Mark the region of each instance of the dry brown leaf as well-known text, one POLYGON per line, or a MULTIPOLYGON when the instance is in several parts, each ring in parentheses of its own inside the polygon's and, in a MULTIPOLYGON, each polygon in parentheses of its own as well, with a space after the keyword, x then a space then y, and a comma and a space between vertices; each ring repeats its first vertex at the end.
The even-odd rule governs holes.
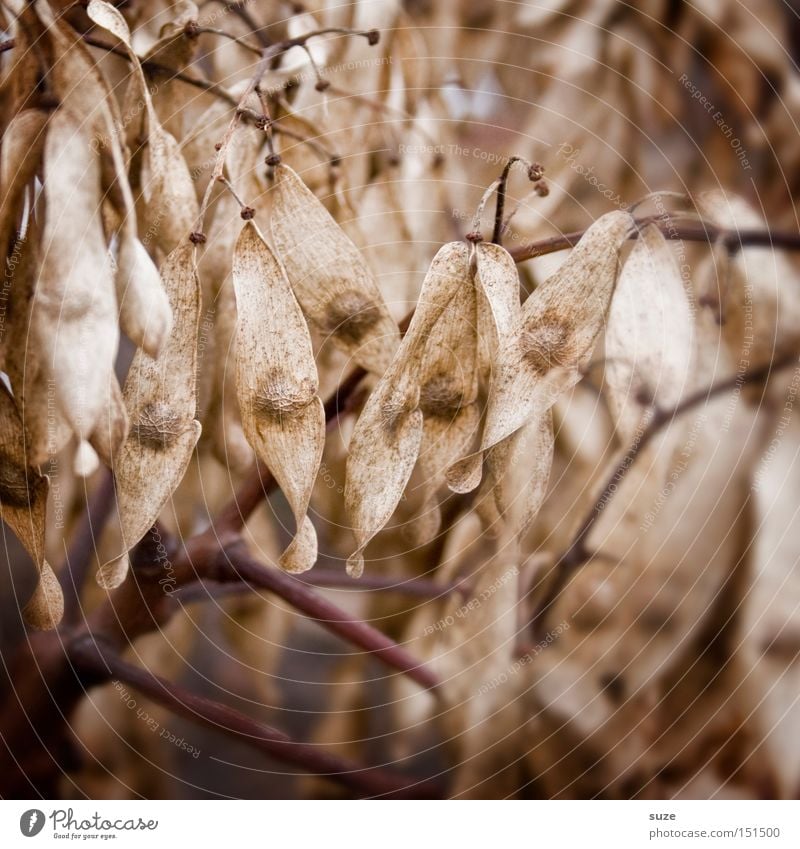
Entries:
POLYGON ((31 557, 39 573, 39 580, 33 596, 23 611, 25 619, 32 627, 49 630, 58 624, 63 614, 63 598, 58 580, 45 559, 45 532, 46 510, 49 481, 28 464, 25 453, 25 432, 14 399, 0 380, 0 517, 13 531, 31 557))
POLYGON ((317 556, 316 532, 307 514, 312 488, 318 471, 325 439, 325 416, 322 402, 318 395, 318 378, 310 336, 304 318, 281 267, 252 222, 247 222, 234 249, 233 274, 238 316, 236 343, 237 390, 244 432, 255 451, 272 472, 290 504, 297 526, 296 536, 280 558, 281 567, 292 573, 304 572, 313 566, 317 556))
POLYGON ((200 435, 201 425, 195 418, 196 401, 197 336, 199 319, 199 282, 196 271, 193 245, 187 243, 176 248, 165 260, 161 270, 174 318, 173 328, 158 360, 154 361, 140 349, 136 352, 125 383, 124 397, 130 420, 130 432, 114 463, 124 553, 120 558, 104 565, 97 573, 98 584, 112 589, 124 580, 128 567, 128 552, 137 544, 152 525, 182 479, 200 435))
POLYGON ((562 266, 535 291, 523 306, 516 329, 503 341, 498 350, 492 375, 487 411, 480 451, 463 459, 448 470, 448 484, 455 492, 469 492, 481 481, 483 452, 510 436, 536 414, 542 415, 553 405, 559 396, 580 380, 583 368, 588 364, 604 322, 616 281, 619 249, 633 227, 632 215, 623 211, 614 211, 601 217, 586 232, 562 266))
POLYGON ((468 248, 464 242, 451 242, 442 247, 434 258, 424 281, 415 313, 397 355, 369 397, 357 422, 350 442, 345 485, 345 509, 357 542, 357 549, 348 560, 348 573, 356 578, 363 573, 363 552, 368 543, 388 521, 401 498, 418 456, 423 436, 423 413, 420 407, 420 386, 426 345, 432 331, 456 293, 462 288, 471 286, 468 267, 468 248))
POLYGON ((309 321, 322 332, 329 335, 349 355, 365 368, 379 375, 384 373, 396 352, 399 341, 399 331, 386 306, 373 276, 360 252, 298 175, 285 164, 275 167, 275 182, 271 223, 274 243, 298 301, 309 321))

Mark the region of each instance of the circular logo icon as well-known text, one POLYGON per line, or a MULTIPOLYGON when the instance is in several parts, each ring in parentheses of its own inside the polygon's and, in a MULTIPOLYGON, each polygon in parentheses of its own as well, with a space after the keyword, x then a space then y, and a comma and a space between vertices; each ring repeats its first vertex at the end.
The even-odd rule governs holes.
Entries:
POLYGON ((24 812, 20 818, 20 829, 23 835, 30 837, 38 835, 44 827, 45 821, 45 814, 40 810, 34 808, 24 812))

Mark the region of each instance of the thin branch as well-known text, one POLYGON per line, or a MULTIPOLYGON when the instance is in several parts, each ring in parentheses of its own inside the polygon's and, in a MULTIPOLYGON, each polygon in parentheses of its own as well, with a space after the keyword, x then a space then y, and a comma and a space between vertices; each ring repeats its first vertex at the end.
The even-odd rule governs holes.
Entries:
MULTIPOLYGON (((468 594, 470 590, 466 578, 456 582, 443 584, 423 579, 411 578, 405 580, 392 577, 370 576, 354 579, 342 571, 315 567, 311 572, 292 576, 294 580, 317 588, 345 589, 352 592, 389 592, 427 600, 444 598, 454 593, 468 594)), ((249 586, 215 582, 206 580, 187 585, 177 593, 177 598, 184 604, 216 598, 223 598, 253 591, 249 586)))
POLYGON ((426 689, 437 690, 440 682, 428 668, 391 639, 365 622, 349 614, 313 590, 304 582, 278 569, 265 567, 249 555, 242 542, 235 542, 219 552, 212 577, 219 581, 245 582, 255 588, 270 590, 296 609, 347 641, 374 655, 390 667, 404 674, 426 689))
POLYGON ((192 693, 180 686, 124 660, 112 649, 85 636, 70 647, 69 656, 79 668, 97 675, 100 681, 110 677, 134 688, 174 714, 238 739, 281 761, 301 768, 316 776, 325 777, 350 789, 360 796, 385 796, 397 798, 441 798, 443 789, 439 784, 427 780, 394 775, 383 769, 364 766, 314 745, 294 741, 284 733, 223 704, 192 693))
MULTIPOLYGON (((762 246, 790 250, 800 250, 800 234, 764 229, 747 229, 741 230, 721 228, 711 224, 674 225, 662 215, 652 215, 637 220, 637 230, 631 234, 631 238, 638 238, 639 231, 649 224, 656 224, 667 239, 712 243, 720 242, 731 251, 747 246, 762 246)), ((546 238, 513 248, 509 251, 516 262, 522 262, 526 260, 574 247, 586 232, 586 229, 570 233, 546 238)))
POLYGON ((187 29, 187 34, 191 37, 202 34, 211 34, 226 38, 238 44, 249 51, 261 57, 264 47, 252 45, 243 38, 214 27, 193 25, 190 29, 187 29))
POLYGON ((560 596, 573 574, 593 556, 587 544, 588 536, 639 455, 661 429, 689 410, 702 404, 717 396, 749 384, 760 383, 769 378, 773 373, 798 363, 798 353, 790 352, 780 356, 769 363, 697 391, 673 407, 669 408, 650 408, 651 413, 645 413, 640 434, 626 451, 609 476, 600 494, 581 523, 569 546, 557 560, 554 567, 555 575, 542 601, 537 608, 531 621, 535 640, 543 638, 546 632, 545 616, 560 596))

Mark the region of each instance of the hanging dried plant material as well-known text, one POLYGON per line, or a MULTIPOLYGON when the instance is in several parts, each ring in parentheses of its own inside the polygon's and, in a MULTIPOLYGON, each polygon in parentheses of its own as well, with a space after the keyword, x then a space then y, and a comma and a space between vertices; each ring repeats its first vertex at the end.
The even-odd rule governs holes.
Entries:
POLYGON ((90 0, 86 11, 91 20, 117 37, 127 48, 141 100, 144 105, 147 118, 148 140, 143 181, 143 193, 145 201, 145 221, 148 232, 153 234, 159 246, 168 254, 193 230, 199 210, 194 184, 177 142, 161 125, 152 102, 152 96, 143 72, 139 58, 132 47, 130 29, 119 11, 104 0, 90 0))
POLYGON ((48 478, 41 475, 27 463, 25 452, 25 432, 14 400, 4 384, 0 381, 0 518, 10 527, 32 559, 39 573, 39 581, 33 596, 24 609, 25 620, 30 626, 41 629, 49 629, 58 625, 63 613, 63 599, 60 586, 44 556, 46 508, 49 485, 48 478))
POLYGON ((192 244, 184 244, 175 249, 163 262, 161 273, 173 313, 173 329, 156 362, 141 349, 136 352, 126 379, 123 393, 130 420, 130 432, 113 465, 117 486, 117 499, 125 555, 104 567, 97 574, 98 584, 108 589, 120 584, 127 572, 127 553, 138 543, 153 524, 183 478, 201 431, 200 423, 195 419, 196 401, 197 340, 199 317, 199 283, 192 244))
POLYGON ((357 549, 348 560, 347 569, 350 576, 359 577, 363 572, 363 553, 367 544, 387 523, 401 498, 418 457, 423 437, 423 413, 421 406, 421 386, 426 348, 430 335, 456 293, 465 287, 471 287, 468 246, 461 241, 445 244, 436 254, 426 275, 415 312, 395 358, 369 397, 355 427, 350 443, 346 471, 345 510, 357 541, 357 549))
POLYGON ((329 335, 348 354, 367 370, 380 375, 385 372, 398 348, 399 331, 386 306, 373 276, 360 252, 316 197, 290 167, 282 164, 275 167, 271 224, 274 243, 298 301, 309 321, 322 332, 329 335))
POLYGON ((109 382, 107 400, 104 412, 98 424, 89 441, 91 445, 104 465, 110 469, 114 469, 114 459, 124 444, 129 432, 129 421, 121 389, 117 377, 113 374, 109 382))
MULTIPOLYGON (((45 148, 45 181, 46 215, 40 277, 35 291, 32 321, 43 355, 39 361, 52 381, 56 404, 81 443, 85 442, 94 430, 103 412, 108 382, 113 373, 119 335, 112 269, 100 218, 100 173, 99 160, 82 128, 80 118, 62 109, 51 116, 45 148)), ((82 456, 89 453, 81 446, 82 456)))
POLYGON ((430 332, 420 372, 420 395, 419 406, 424 418, 423 439, 418 461, 424 488, 423 503, 410 528, 415 544, 423 545, 435 537, 440 525, 441 517, 436 495, 448 467, 470 447, 478 432, 480 421, 480 410, 476 401, 477 395, 478 319, 475 287, 465 281, 430 332))
POLYGON ((520 280, 514 259, 503 247, 492 243, 481 242, 476 247, 476 274, 475 279, 478 295, 478 326, 479 330, 481 374, 488 382, 491 378, 494 358, 502 340, 510 338, 514 332, 520 315, 520 280))
POLYGON ((115 278, 121 328, 135 344, 155 359, 170 333, 172 325, 172 314, 169 301, 156 266, 144 246, 129 227, 122 230, 115 278))
POLYGON ((291 573, 304 572, 313 566, 317 556, 316 532, 307 515, 310 497, 320 464, 325 438, 325 413, 318 393, 318 376, 309 332, 302 313, 281 267, 252 222, 247 222, 234 248, 233 275, 238 317, 236 341, 236 381, 243 428, 248 441, 273 474, 291 507, 297 526, 296 536, 278 560, 282 568, 291 573))
POLYGON ((616 282, 619 250, 635 225, 629 212, 615 211, 600 217, 586 232, 562 266, 538 288, 524 304, 516 330, 500 346, 495 360, 480 451, 464 458, 448 470, 448 484, 455 492, 469 492, 480 483, 483 453, 518 430, 535 414, 543 415, 562 394, 578 382, 593 353, 596 341, 602 329, 616 282))
POLYGON ((541 416, 537 416, 513 434, 490 449, 486 456, 489 475, 494 483, 493 490, 497 511, 505 524, 520 539, 527 533, 540 510, 547 492, 554 451, 554 435, 552 410, 548 409, 541 416))
POLYGON ((693 315, 675 256, 669 244, 657 226, 651 224, 642 231, 623 267, 611 303, 605 339, 605 382, 610 406, 621 440, 627 444, 632 441, 641 421, 644 407, 652 403, 667 408, 675 405, 689 384, 693 345, 693 315))

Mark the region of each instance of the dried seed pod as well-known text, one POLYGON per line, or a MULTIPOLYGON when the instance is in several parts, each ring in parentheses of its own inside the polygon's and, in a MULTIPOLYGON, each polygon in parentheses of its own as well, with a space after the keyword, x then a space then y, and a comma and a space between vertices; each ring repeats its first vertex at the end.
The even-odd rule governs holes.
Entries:
POLYGON ((25 187, 34 176, 41 163, 44 147, 48 112, 35 109, 26 109, 14 116, 3 134, 3 144, 0 150, 0 245, 8 246, 19 223, 23 205, 22 200, 25 187))
POLYGON ((508 339, 514 332, 521 311, 520 294, 520 280, 514 259, 502 246, 481 242, 476 247, 476 274, 475 279, 478 296, 478 320, 480 347, 481 374, 484 379, 491 380, 494 359, 502 341, 508 339))
POLYGON ((676 259, 666 239, 655 224, 644 229, 624 264, 611 304, 605 340, 606 382, 609 402, 619 435, 625 443, 631 442, 642 417, 643 406, 655 402, 667 408, 676 404, 689 381, 693 346, 693 316, 676 259))
POLYGON ((123 394, 131 425, 127 439, 115 458, 114 466, 124 554, 117 560, 104 565, 97 575, 98 584, 106 588, 117 586, 127 574, 127 553, 138 543, 153 524, 182 479, 200 435, 201 425, 195 420, 196 400, 197 338, 199 318, 199 284, 192 245, 184 244, 175 249, 164 261, 161 271, 174 318, 173 328, 158 360, 154 361, 141 350, 137 350, 127 376, 123 394))
POLYGON ((540 416, 536 416, 511 436, 492 447, 486 454, 487 465, 493 484, 494 499, 499 514, 506 525, 520 538, 528 531, 543 504, 549 481, 554 449, 554 438, 552 410, 548 409, 540 416))
POLYGON ((49 485, 48 479, 29 466, 25 454, 25 432, 14 399, 0 380, 0 518, 11 528, 33 560, 39 572, 39 580, 33 596, 24 609, 25 620, 33 627, 47 629, 55 627, 61 619, 63 612, 63 598, 58 580, 44 557, 46 508, 49 485))
POLYGON ((274 243, 296 296, 306 316, 321 332, 329 334, 340 347, 366 369, 380 375, 386 370, 399 345, 399 331, 386 306, 373 276, 360 252, 298 175, 285 164, 274 168, 275 183, 271 224, 274 243))
POLYGON ((586 232, 563 265, 538 288, 523 306, 516 329, 499 347, 492 376, 486 417, 480 451, 464 458, 448 470, 448 485, 456 492, 469 492, 481 481, 483 453, 518 430, 536 413, 541 415, 553 405, 558 397, 580 380, 583 368, 588 364, 604 322, 616 281, 619 249, 634 226, 632 215, 623 211, 614 211, 601 217, 586 232))
POLYGON ((83 128, 81 117, 60 108, 51 118, 45 148, 45 178, 46 218, 42 243, 46 248, 42 260, 40 279, 35 291, 32 320, 42 351, 41 363, 46 364, 58 408, 80 441, 88 440, 101 417, 118 346, 117 308, 112 271, 100 217, 100 172, 99 161, 83 128))
POLYGON ((476 288, 465 281, 430 332, 420 372, 419 406, 424 418, 422 447, 419 456, 419 466, 423 481, 424 493, 422 506, 411 527, 414 542, 419 545, 428 543, 438 532, 441 516, 435 496, 444 479, 446 469, 470 446, 478 431, 481 412, 477 403, 477 352, 478 348, 476 288))
POLYGON ((143 192, 146 204, 145 216, 148 232, 152 232, 162 250, 169 254, 191 231, 198 216, 199 208, 193 181, 175 138, 162 127, 152 102, 152 97, 138 57, 133 49, 129 27, 121 13, 104 0, 90 0, 87 9, 89 18, 122 41, 130 57, 138 90, 138 96, 144 105, 148 123, 148 143, 143 192))
POLYGON ((156 267, 143 244, 127 227, 121 235, 115 280, 120 314, 120 324, 122 329, 136 345, 155 359, 169 334, 172 324, 172 315, 168 299, 156 267))
POLYGON ((112 374, 108 387, 108 395, 104 412, 97 426, 90 439, 90 444, 106 467, 110 469, 114 467, 114 459, 124 444, 129 432, 129 421, 121 389, 116 376, 112 374))
POLYGON ((291 506, 297 525, 296 536, 279 560, 283 569, 294 573, 304 572, 313 566, 317 556, 316 532, 307 515, 312 488, 318 471, 325 439, 325 416, 322 402, 318 395, 318 376, 309 332, 301 311, 283 271, 252 221, 243 228, 234 250, 233 274, 238 316, 236 342, 236 367, 237 389, 244 432, 252 447, 272 472, 291 506))
POLYGON ((359 577, 363 571, 363 552, 368 543, 388 521, 401 498, 418 456, 423 436, 423 413, 420 407, 420 382, 428 337, 459 289, 471 285, 468 267, 468 249, 465 243, 453 242, 443 246, 434 258, 424 280, 417 307, 408 330, 393 361, 369 397, 357 422, 350 442, 345 485, 345 509, 357 542, 357 549, 348 560, 347 569, 350 576, 359 577))

